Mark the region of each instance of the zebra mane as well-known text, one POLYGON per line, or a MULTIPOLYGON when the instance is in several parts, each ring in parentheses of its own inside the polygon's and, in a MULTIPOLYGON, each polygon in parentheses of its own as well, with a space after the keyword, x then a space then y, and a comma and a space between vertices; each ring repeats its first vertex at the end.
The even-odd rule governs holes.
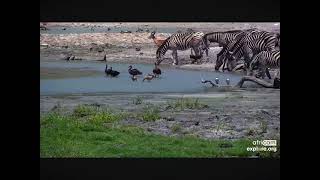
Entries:
POLYGON ((167 38, 164 40, 164 41, 157 50, 156 53, 156 54, 160 53, 160 52, 169 40, 171 37, 171 36, 167 38))
POLYGON ((228 51, 232 51, 234 53, 241 48, 234 49, 241 43, 243 43, 243 39, 246 35, 247 34, 243 33, 239 35, 233 40, 234 41, 229 44, 231 45, 227 45, 232 47, 228 47, 228 51))

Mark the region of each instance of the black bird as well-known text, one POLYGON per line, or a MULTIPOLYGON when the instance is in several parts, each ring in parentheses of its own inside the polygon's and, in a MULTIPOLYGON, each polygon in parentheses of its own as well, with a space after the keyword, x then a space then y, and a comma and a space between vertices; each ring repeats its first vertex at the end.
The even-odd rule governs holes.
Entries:
POLYGON ((158 68, 156 62, 155 64, 155 68, 153 69, 153 73, 157 76, 161 75, 161 70, 158 68))
POLYGON ((110 67, 109 71, 110 69, 110 75, 113 77, 115 77, 119 75, 120 73, 120 72, 112 70, 112 67, 110 67))
POLYGON ((106 63, 105 72, 107 75, 110 75, 110 73, 112 70, 113 69, 108 69, 107 70, 108 66, 106 63))
POLYGON ((143 73, 141 72, 140 71, 136 69, 132 69, 132 66, 130 65, 128 70, 129 74, 133 75, 132 76, 140 75, 143 73))
POLYGON ((136 81, 137 79, 137 77, 135 76, 133 76, 131 77, 132 81, 136 81))

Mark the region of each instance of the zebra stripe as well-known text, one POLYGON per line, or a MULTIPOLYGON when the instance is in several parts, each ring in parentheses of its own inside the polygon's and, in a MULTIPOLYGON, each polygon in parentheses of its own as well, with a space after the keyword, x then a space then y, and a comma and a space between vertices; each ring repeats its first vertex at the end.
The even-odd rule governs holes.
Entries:
POLYGON ((203 38, 204 34, 203 32, 187 32, 183 33, 178 33, 174 34, 165 40, 161 46, 157 49, 156 55, 157 61, 155 62, 159 65, 162 61, 163 57, 168 50, 172 50, 172 54, 174 58, 174 64, 177 64, 178 62, 177 54, 177 50, 181 50, 183 51, 188 49, 191 48, 194 50, 196 55, 202 55, 202 48, 206 47, 204 44, 203 38))
MULTIPOLYGON (((219 69, 223 63, 224 58, 220 58, 224 56, 220 56, 223 55, 224 55, 225 57, 227 49, 230 49, 235 46, 235 44, 239 42, 240 39, 249 34, 253 33, 262 32, 256 29, 248 29, 246 30, 238 30, 221 32, 213 33, 208 33, 207 38, 206 36, 204 37, 205 41, 205 44, 209 39, 209 42, 216 42, 223 46, 223 48, 217 55, 215 70, 219 70, 219 69), (211 37, 211 41, 210 40, 211 37)), ((208 54, 206 50, 207 55, 208 57, 208 54)), ((208 48, 208 46, 206 43, 207 46, 208 48)))
POLYGON ((234 68, 235 66, 235 61, 236 61, 240 60, 241 56, 245 58, 245 64, 248 66, 253 56, 257 54, 262 51, 270 50, 274 50, 278 42, 278 39, 276 34, 264 31, 262 32, 254 33, 246 35, 238 40, 234 45, 232 48, 228 47, 227 46, 228 50, 226 53, 226 57, 224 58, 228 58, 228 68, 229 70, 234 68))
MULTIPOLYGON (((280 50, 273 50, 271 51, 262 51, 255 56, 254 56, 252 61, 250 64, 248 73, 251 75, 253 74, 253 71, 258 69, 260 74, 264 79, 267 68, 278 69, 280 70, 280 50)), ((270 76, 269 78, 271 78, 270 76)))

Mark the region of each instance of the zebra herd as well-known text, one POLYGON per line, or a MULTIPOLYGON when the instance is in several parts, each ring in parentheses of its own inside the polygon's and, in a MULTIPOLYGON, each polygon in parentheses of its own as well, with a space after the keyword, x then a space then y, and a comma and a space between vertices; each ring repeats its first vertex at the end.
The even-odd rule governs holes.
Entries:
POLYGON ((270 80, 271 78, 268 68, 278 69, 278 75, 280 72, 280 34, 272 32, 263 31, 256 29, 247 29, 245 30, 236 30, 220 32, 213 32, 205 34, 202 32, 191 31, 182 33, 176 33, 167 38, 160 47, 156 50, 156 64, 159 65, 163 60, 164 55, 168 50, 172 50, 173 62, 174 66, 178 64, 178 60, 177 51, 190 49, 194 51, 196 55, 202 57, 204 52, 208 55, 210 43, 218 43, 220 47, 224 47, 217 55, 215 70, 219 70, 222 65, 222 70, 233 71, 241 63, 243 68, 247 73, 249 75, 253 75, 253 71, 259 70, 254 76, 264 78, 266 73, 270 80))

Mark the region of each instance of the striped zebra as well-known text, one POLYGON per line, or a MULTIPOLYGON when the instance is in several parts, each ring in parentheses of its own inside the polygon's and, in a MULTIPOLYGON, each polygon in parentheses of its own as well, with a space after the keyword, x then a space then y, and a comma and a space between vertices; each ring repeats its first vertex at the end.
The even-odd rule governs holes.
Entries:
POLYGON ((228 47, 227 48, 224 59, 225 58, 228 60, 227 67, 230 72, 236 65, 236 62, 241 59, 240 58, 244 57, 245 63, 245 68, 247 68, 252 59, 252 57, 261 52, 262 51, 270 50, 274 50, 275 49, 278 42, 277 34, 264 31, 260 32, 259 32, 248 34, 241 38, 235 43, 234 44, 232 48, 228 47))
POLYGON ((226 46, 235 39, 238 35, 243 33, 246 32, 259 32, 259 30, 257 29, 248 29, 244 30, 231 30, 229 31, 213 32, 205 34, 204 38, 205 42, 205 45, 209 47, 208 42, 210 43, 214 43, 214 42, 218 43, 220 47, 224 47, 226 46))
MULTIPOLYGON (((218 43, 220 47, 224 47, 228 44, 235 39, 236 36, 242 33, 242 31, 240 30, 233 30, 233 31, 215 32, 211 32, 204 35, 204 42, 207 47, 209 46, 208 43, 218 43)), ((206 54, 208 57, 208 50, 206 50, 206 54)))
POLYGON ((263 79, 265 78, 265 74, 267 74, 268 78, 271 79, 271 77, 268 71, 268 68, 277 69, 279 69, 277 75, 275 76, 278 76, 280 72, 280 50, 273 50, 269 51, 262 51, 253 57, 253 59, 250 64, 248 74, 252 76, 254 70, 258 70, 258 73, 256 77, 262 77, 263 79))
POLYGON ((177 33, 172 35, 164 41, 162 45, 157 49, 156 54, 156 59, 157 57, 156 64, 158 65, 163 61, 163 57, 168 50, 172 50, 173 61, 173 65, 177 65, 178 63, 178 59, 177 50, 181 50, 182 51, 192 48, 195 53, 196 56, 202 56, 203 52, 203 51, 206 47, 204 44, 203 38, 204 34, 203 32, 187 32, 183 33, 177 33))
MULTIPOLYGON (((238 42, 236 41, 245 35, 246 35, 249 33, 261 32, 259 30, 255 29, 249 29, 245 30, 237 30, 221 32, 217 32, 209 33, 204 36, 206 47, 207 45, 206 53, 208 57, 208 42, 206 41, 219 43, 219 46, 222 46, 223 48, 217 55, 215 70, 219 70, 219 69, 223 63, 223 58, 219 58, 222 57, 220 56, 226 53, 226 49, 228 48, 228 44, 231 48, 232 47, 234 46, 229 44, 236 42, 238 42)), ((223 66, 223 70, 224 72, 224 68, 223 66)))

